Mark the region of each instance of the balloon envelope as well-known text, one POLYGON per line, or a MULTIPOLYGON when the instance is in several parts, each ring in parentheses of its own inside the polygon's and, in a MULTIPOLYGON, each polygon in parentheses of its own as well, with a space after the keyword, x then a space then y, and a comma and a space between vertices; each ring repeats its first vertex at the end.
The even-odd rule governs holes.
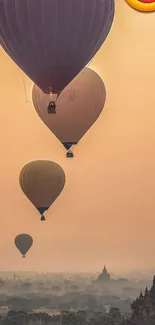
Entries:
POLYGON ((23 256, 24 258, 26 254, 31 247, 33 243, 33 238, 28 234, 20 234, 18 235, 17 235, 14 242, 15 242, 15 245, 20 252, 23 256))
POLYGON ((106 92, 104 84, 102 80, 98 74, 89 68, 84 68, 65 89, 58 98, 56 104, 56 114, 49 114, 47 109, 50 99, 50 95, 44 93, 34 84, 32 95, 34 106, 39 116, 42 120, 53 133, 57 137, 67 150, 74 144, 77 144, 79 141, 98 118, 104 106, 106 97, 106 92))
POLYGON ((96 53, 103 43, 110 31, 114 16, 114 0, 36 0, 0 0, 0 44, 7 53, 16 63, 43 91, 48 92, 58 93, 63 90, 72 79, 83 69, 96 53))
MULTIPOLYGON (((56 163, 52 161, 42 160, 37 160, 39 161, 34 161, 27 164, 23 167, 20 173, 19 178, 19 182, 22 190, 27 197, 38 210, 41 215, 48 209, 60 194, 64 187, 65 183, 65 174, 62 168, 56 163)), ((43 220, 45 219, 40 219, 43 220)))

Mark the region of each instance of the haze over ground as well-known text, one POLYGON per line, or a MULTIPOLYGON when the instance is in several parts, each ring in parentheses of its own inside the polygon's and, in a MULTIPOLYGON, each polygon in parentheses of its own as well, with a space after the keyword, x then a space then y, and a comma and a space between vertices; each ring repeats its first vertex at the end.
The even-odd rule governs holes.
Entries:
MULTIPOLYGON (((154 93, 155 77, 155 67, 154 63, 155 45, 153 38, 153 32, 155 25, 154 14, 145 14, 134 11, 123 0, 116 1, 116 12, 113 27, 105 43, 90 65, 104 80, 107 91, 107 98, 104 110, 100 118, 75 149, 75 158, 70 160, 66 159, 64 150, 57 140, 38 117, 31 103, 26 103, 23 81, 23 73, 0 48, 0 96, 1 108, 0 112, 1 122, 0 136, 1 162, 0 174, 1 182, 0 194, 1 202, 1 213, 0 270, 72 271, 100 271, 105 262, 112 271, 123 272, 153 269, 155 265, 154 258, 155 238, 154 234, 155 224, 155 151, 154 147, 155 139, 155 97, 154 93), (54 160, 62 166, 66 174, 66 185, 64 191, 47 213, 47 220, 44 224, 40 222, 38 213, 21 191, 18 182, 18 176, 22 166, 31 160, 44 159, 54 160), (34 244, 26 259, 22 259, 19 253, 15 248, 13 242, 16 235, 24 232, 31 234, 34 239, 34 244)), ((31 81, 24 77, 24 81, 28 98, 30 98, 31 81)))

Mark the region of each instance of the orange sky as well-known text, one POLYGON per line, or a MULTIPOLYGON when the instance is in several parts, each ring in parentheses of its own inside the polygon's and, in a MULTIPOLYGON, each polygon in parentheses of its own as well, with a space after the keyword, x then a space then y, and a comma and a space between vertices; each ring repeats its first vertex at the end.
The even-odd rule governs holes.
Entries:
POLYGON ((32 83, 8 57, 4 52, 0 50, 0 98, 1 107, 0 111, 1 123, 0 135, 1 161, 0 175, 1 179, 0 195, 1 199, 1 211, 0 270, 76 271, 96 271, 102 269, 105 262, 109 269, 118 272, 138 269, 155 268, 154 252, 155 248, 155 110, 155 43, 154 39, 155 13, 145 14, 134 11, 123 0, 119 0, 116 4, 116 12, 114 24, 107 40, 92 62, 90 66, 99 73, 105 83, 107 91, 107 98, 104 110, 100 118, 75 149, 75 159, 66 160, 63 148, 38 117, 31 102, 26 104, 23 83, 23 77, 26 87, 28 101, 32 100, 30 91, 32 83), (18 182, 18 174, 25 163, 38 159, 45 159, 54 160, 62 166, 66 174, 66 186, 62 194, 47 213, 47 220, 44 224, 40 222, 38 213, 21 191, 18 182), (22 259, 19 253, 15 248, 13 242, 16 235, 24 232, 31 234, 34 239, 34 244, 26 259, 22 259))

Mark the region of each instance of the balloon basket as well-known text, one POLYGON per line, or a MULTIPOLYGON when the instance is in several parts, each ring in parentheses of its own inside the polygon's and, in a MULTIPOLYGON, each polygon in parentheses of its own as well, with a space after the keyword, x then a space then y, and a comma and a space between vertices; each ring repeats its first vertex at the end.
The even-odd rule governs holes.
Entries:
POLYGON ((67 158, 73 158, 74 156, 73 152, 70 150, 68 152, 67 150, 66 157, 67 158))
POLYGON ((48 109, 48 114, 56 114, 56 103, 53 101, 51 101, 48 106, 47 111, 48 109))
POLYGON ((25 258, 27 256, 23 255, 22 258, 25 258))
POLYGON ((43 221, 45 221, 46 220, 44 215, 42 215, 40 220, 43 221))

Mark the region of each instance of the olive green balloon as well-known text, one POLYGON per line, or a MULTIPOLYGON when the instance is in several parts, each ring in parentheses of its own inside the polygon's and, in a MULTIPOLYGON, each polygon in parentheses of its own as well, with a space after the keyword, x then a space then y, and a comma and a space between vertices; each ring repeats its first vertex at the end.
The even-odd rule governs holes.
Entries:
POLYGON ((33 238, 28 234, 20 234, 16 236, 14 241, 15 245, 22 255, 24 257, 31 247, 33 243, 33 238))
POLYGON ((37 209, 41 215, 41 220, 45 220, 43 213, 51 206, 63 190, 65 183, 65 174, 61 166, 56 163, 52 161, 44 160, 34 161, 30 162, 23 167, 20 173, 19 178, 19 182, 22 190, 27 197, 37 209))

